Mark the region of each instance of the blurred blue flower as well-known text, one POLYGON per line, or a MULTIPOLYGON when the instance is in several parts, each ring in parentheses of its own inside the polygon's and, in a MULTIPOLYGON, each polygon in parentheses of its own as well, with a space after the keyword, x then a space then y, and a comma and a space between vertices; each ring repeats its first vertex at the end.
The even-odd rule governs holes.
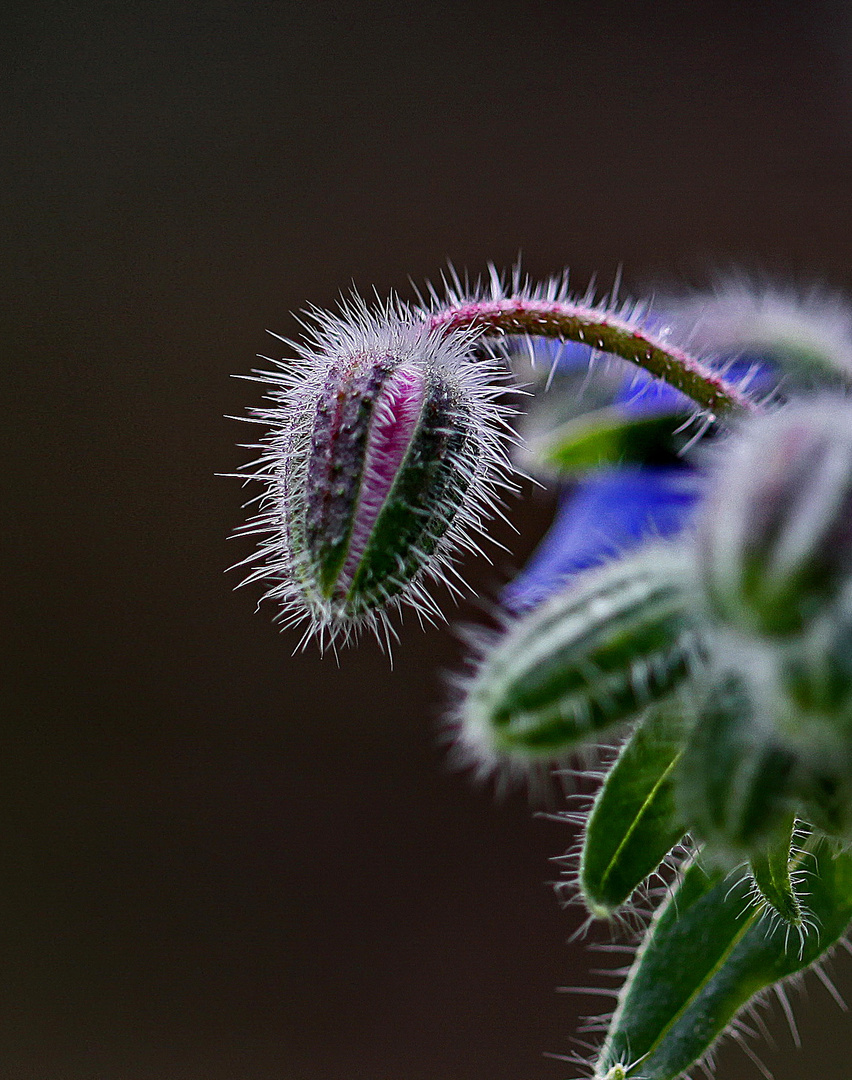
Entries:
MULTIPOLYGON (((701 470, 684 459, 676 460, 661 442, 657 461, 652 453, 647 463, 601 467, 591 470, 565 489, 553 525, 523 570, 504 590, 501 598, 508 609, 518 611, 534 605, 558 589, 573 574, 617 557, 649 538, 672 538, 688 525, 700 501, 703 476, 701 470)), ((615 391, 613 405, 628 422, 655 417, 671 420, 670 431, 687 425, 695 407, 682 393, 640 370, 627 374, 615 391)), ((777 384, 777 372, 758 357, 742 356, 724 366, 729 380, 744 382, 759 393, 769 393, 777 384)), ((560 374, 576 371, 589 363, 591 349, 574 344, 544 358, 557 363, 560 374)))
POLYGON ((666 538, 676 535, 688 522, 700 498, 701 474, 691 467, 675 465, 659 467, 604 468, 582 479, 564 495, 552 526, 524 569, 504 590, 502 600, 513 611, 527 608, 551 594, 572 574, 609 560, 651 537, 666 538))

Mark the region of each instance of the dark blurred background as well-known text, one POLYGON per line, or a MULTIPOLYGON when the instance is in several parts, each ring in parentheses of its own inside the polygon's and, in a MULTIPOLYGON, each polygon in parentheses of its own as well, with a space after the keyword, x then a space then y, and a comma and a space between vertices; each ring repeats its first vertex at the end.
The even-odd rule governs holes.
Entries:
MULTIPOLYGON (((252 610, 259 594, 222 572, 250 548, 225 538, 243 519, 238 483, 215 477, 246 460, 244 427, 222 418, 259 403, 259 387, 229 379, 276 346, 263 331, 297 334, 293 313, 309 301, 327 307, 351 284, 385 293, 439 274, 447 259, 475 271, 522 256, 534 276, 570 266, 580 288, 596 270, 606 285, 623 262, 627 286, 705 281, 708 269, 736 265, 852 290, 852 23, 846 3, 422 3, 36 2, 4 5, 0 71, 4 94, 2 306, 4 481, 9 497, 2 546, 5 669, 0 750, 0 1079, 5 1080, 567 1080, 575 1070, 541 1053, 570 1054, 578 1014, 599 1010, 601 1000, 555 994, 556 986, 586 981, 601 959, 566 941, 579 921, 552 896, 556 857, 575 839, 568 825, 534 816, 522 794, 499 803, 447 768, 436 734, 447 696, 442 677, 464 654, 452 631, 405 627, 393 672, 373 642, 324 661, 252 610)), ((847 1077, 852 1025, 814 979, 800 1014, 805 1050, 799 1054, 777 1015, 778 1050, 762 1052, 778 1078, 847 1077)), ((493 597, 546 529, 551 498, 540 494, 515 507, 514 557, 468 567, 479 592, 493 597)), ((722 1080, 760 1075, 739 1049, 722 1054, 722 1080)), ((836 961, 838 983, 852 988, 852 960, 836 961)), ((474 604, 451 618, 477 618, 474 604)))

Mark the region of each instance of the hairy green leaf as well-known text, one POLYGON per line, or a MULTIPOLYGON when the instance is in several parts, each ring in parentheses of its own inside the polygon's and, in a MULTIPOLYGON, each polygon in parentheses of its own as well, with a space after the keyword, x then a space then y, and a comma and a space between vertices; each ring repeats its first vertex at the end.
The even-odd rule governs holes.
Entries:
POLYGON ((597 1079, 618 1074, 619 1067, 628 1080, 674 1080, 706 1053, 741 1008, 763 990, 813 964, 843 934, 852 916, 852 854, 837 851, 832 843, 822 839, 796 858, 796 867, 807 873, 806 933, 791 936, 785 923, 768 919, 750 899, 751 882, 748 874, 739 870, 736 875, 708 874, 697 861, 690 864, 681 882, 655 916, 621 994, 595 1073, 597 1079))
POLYGON ((653 872, 687 830, 676 805, 674 769, 682 751, 684 723, 677 701, 655 708, 626 743, 598 793, 586 827, 580 866, 580 888, 587 907, 595 916, 606 917, 626 901, 638 885, 653 872))

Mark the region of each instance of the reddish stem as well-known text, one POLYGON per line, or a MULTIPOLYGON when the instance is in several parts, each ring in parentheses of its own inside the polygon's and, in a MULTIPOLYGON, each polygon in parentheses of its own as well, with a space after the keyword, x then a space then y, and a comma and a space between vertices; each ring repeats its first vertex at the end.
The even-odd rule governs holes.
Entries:
POLYGON ((495 300, 474 300, 444 307, 432 313, 429 324, 433 327, 482 329, 486 334, 523 334, 572 340, 618 356, 635 364, 681 391, 714 416, 733 417, 757 411, 755 403, 716 372, 681 350, 603 310, 565 301, 514 296, 495 300))

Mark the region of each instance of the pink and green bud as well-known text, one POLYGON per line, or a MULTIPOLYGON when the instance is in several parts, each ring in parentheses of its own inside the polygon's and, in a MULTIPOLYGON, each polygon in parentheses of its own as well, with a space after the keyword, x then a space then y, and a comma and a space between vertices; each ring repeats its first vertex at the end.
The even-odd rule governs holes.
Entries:
POLYGON ((316 407, 313 435, 308 459, 304 514, 294 514, 289 527, 314 578, 313 587, 327 602, 365 611, 395 596, 424 564, 447 529, 469 487, 476 464, 471 409, 442 372, 423 370, 390 356, 361 358, 332 368, 316 407))
POLYGON ((256 557, 264 561, 250 576, 273 580, 268 595, 283 603, 285 618, 310 620, 311 630, 332 638, 366 625, 378 629, 389 607, 408 599, 425 612, 438 613, 422 586, 426 578, 443 578, 458 547, 473 546, 469 533, 479 530, 509 467, 502 448, 502 409, 494 399, 503 391, 493 363, 470 359, 471 334, 435 332, 400 308, 372 313, 357 305, 338 318, 324 316, 311 347, 300 347, 305 370, 265 377, 280 387, 272 393, 277 405, 258 414, 272 429, 256 474, 268 484, 261 513, 249 528, 269 534, 256 557))
POLYGON ((266 484, 257 513, 241 532, 262 536, 257 552, 242 563, 254 565, 246 581, 263 579, 285 622, 308 621, 307 634, 333 641, 365 626, 388 633, 387 611, 407 601, 428 615, 442 615, 424 588, 430 578, 446 580, 459 549, 479 550, 471 536, 480 533, 512 471, 504 446, 506 408, 497 403, 510 377, 501 343, 505 339, 543 337, 574 341, 625 359, 683 391, 705 416, 737 416, 755 409, 752 400, 718 373, 648 330, 644 304, 594 305, 591 295, 572 299, 564 276, 533 288, 516 274, 505 282, 493 271, 489 287, 463 291, 456 277, 443 300, 432 290, 429 303, 415 309, 393 300, 370 310, 357 296, 336 316, 314 310, 309 315, 315 325, 306 343, 291 343, 299 354, 295 363, 272 361, 280 370, 257 373, 257 380, 271 385, 271 406, 254 410, 251 419, 269 429, 257 447, 261 456, 239 475, 266 484))

